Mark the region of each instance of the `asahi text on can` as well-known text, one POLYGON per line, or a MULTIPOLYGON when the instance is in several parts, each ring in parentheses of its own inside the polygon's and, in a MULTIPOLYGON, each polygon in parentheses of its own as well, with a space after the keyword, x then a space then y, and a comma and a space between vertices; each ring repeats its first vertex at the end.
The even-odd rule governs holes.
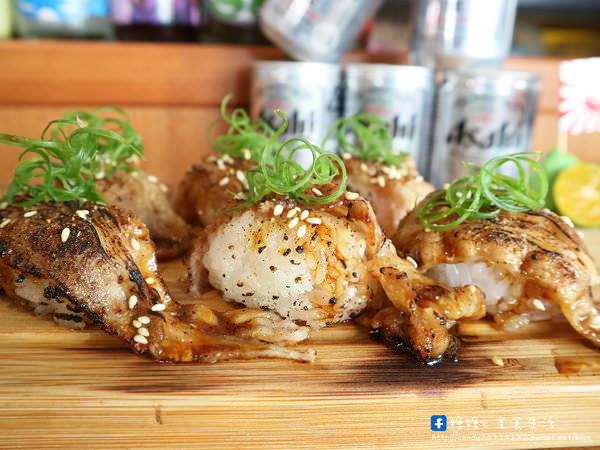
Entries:
POLYGON ((448 72, 444 74, 444 80, 438 90, 434 127, 434 141, 430 172, 430 179, 438 187, 456 178, 469 175, 463 161, 481 165, 493 157, 529 150, 539 88, 539 78, 531 73, 504 71, 478 71, 476 72, 448 72))
POLYGON ((355 40, 365 22, 374 15, 378 7, 382 5, 382 0, 268 0, 260 10, 261 28, 265 36, 282 48, 291 56, 296 59, 308 61, 320 61, 333 62, 338 61, 355 40))
MULTIPOLYGON (((281 119, 273 112, 279 108, 288 118, 288 127, 280 138, 284 140, 294 137, 303 137, 320 146, 328 130, 341 113, 341 68, 338 64, 273 61, 255 61, 253 68, 251 99, 251 114, 253 118, 261 118, 276 129, 282 124, 281 119)), ((326 145, 325 151, 335 151, 334 147, 326 145)))
POLYGON ((406 152, 412 155, 420 171, 425 168, 435 86, 433 71, 425 67, 379 64, 349 64, 345 66, 344 101, 344 116, 348 117, 358 112, 368 112, 388 122, 390 133, 393 138, 393 149, 397 152, 406 152))

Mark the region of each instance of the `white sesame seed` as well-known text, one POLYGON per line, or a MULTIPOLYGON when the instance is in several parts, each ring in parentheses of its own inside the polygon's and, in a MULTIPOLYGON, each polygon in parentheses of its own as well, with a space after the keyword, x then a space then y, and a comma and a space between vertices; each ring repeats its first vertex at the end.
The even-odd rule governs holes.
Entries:
POLYGON ((234 162, 233 158, 230 155, 226 154, 221 157, 224 162, 228 164, 233 164, 234 162))
POLYGON ((153 277, 149 277, 145 279, 145 282, 150 285, 150 284, 154 284, 155 283, 155 279, 153 277))
POLYGON ((534 299, 532 302, 533 306, 537 309, 541 311, 545 311, 546 309, 545 305, 544 304, 541 300, 537 299, 534 299))
POLYGON ((448 184, 450 183, 446 183, 443 185, 443 189, 446 190, 448 189, 450 185, 448 184))
POLYGON ((217 157, 213 155, 211 155, 206 158, 206 160, 209 162, 215 162, 217 159, 217 157))
POLYGON ((311 218, 307 218, 306 221, 307 222, 311 224, 321 224, 322 222, 323 221, 319 218, 313 217, 309 217, 311 218))
POLYGON ((418 264, 417 263, 411 256, 407 256, 406 259, 415 267, 413 268, 418 268, 418 264))
POLYGON ((504 360, 500 357, 496 355, 494 355, 491 359, 492 362, 497 365, 501 367, 505 366, 504 365, 504 360))
POLYGON ((300 219, 303 220, 307 218, 309 214, 309 211, 307 210, 303 210, 300 216, 300 219))
POLYGON ((135 251, 140 249, 140 245, 138 241, 135 239, 131 239, 131 245, 135 251))
POLYGON ((296 209, 292 209, 286 214, 286 218, 288 218, 288 219, 293 217, 297 214, 297 210, 296 209))
POLYGON ((278 216, 282 214, 283 210, 283 206, 281 204, 277 204, 274 208, 273 210, 273 214, 274 216, 278 216))
POLYGON ((133 309, 136 305, 138 301, 136 294, 129 297, 128 303, 129 309, 133 309))
POLYGON ((166 309, 166 305, 161 303, 154 304, 151 308, 152 311, 162 311, 166 309))
POLYGON ((63 243, 67 242, 68 239, 70 235, 70 229, 67 227, 63 229, 61 233, 61 240, 63 243))
POLYGON ((0 228, 3 228, 8 225, 11 221, 11 219, 7 218, 5 218, 0 224, 0 228))
POLYGON ((251 151, 249 149, 245 148, 241 150, 243 157, 246 160, 250 160, 251 156, 251 151))
POLYGON ((164 192, 168 192, 168 187, 164 184, 160 184, 160 189, 164 192))
POLYGON ((142 327, 138 329, 138 334, 145 337, 148 337, 149 335, 150 334, 148 329, 143 327, 142 327))
POLYGON ((317 195, 321 196, 324 194, 318 189, 313 187, 311 191, 317 195))
POLYGON ((216 164, 219 170, 224 170, 226 168, 225 164, 223 160, 219 158, 219 159, 216 160, 216 164))
POLYGON ((361 163, 360 167, 363 172, 367 172, 368 171, 368 167, 365 163, 361 163))
POLYGON ((383 175, 379 175, 377 178, 377 182, 379 186, 383 188, 384 187, 386 186, 386 181, 383 175))
POLYGON ((292 229, 293 228, 299 223, 299 219, 296 217, 291 220, 290 220, 288 224, 288 228, 292 229))
POLYGON ((299 228, 297 232, 297 236, 300 238, 304 237, 306 233, 307 227, 305 224, 302 224, 299 228))
POLYGON ((219 186, 223 186, 229 183, 230 180, 229 177, 224 177, 218 182, 219 186))
POLYGON ((237 170, 236 173, 236 177, 239 182, 245 185, 247 182, 246 176, 245 175, 241 170, 237 170))
POLYGON ((572 220, 567 216, 561 216, 561 218, 565 223, 571 227, 575 227, 575 226, 572 220))
MULTIPOLYGON (((105 175, 105 172, 103 171, 101 171, 96 174, 96 178, 97 180, 101 180, 104 179, 105 175)), ((132 176, 137 176, 137 173, 133 171, 132 176)))
POLYGON ((139 334, 135 336, 134 337, 134 341, 141 344, 146 344, 148 343, 147 338, 139 334))
POLYGON ((584 239, 585 237, 584 233, 578 230, 576 231, 578 236, 580 237, 578 238, 584 239))
POLYGON ((347 191, 345 194, 345 198, 348 200, 355 200, 359 198, 359 194, 355 192, 353 192, 347 191))
POLYGON ((154 183, 158 182, 158 178, 157 177, 153 175, 149 175, 147 178, 150 182, 154 183))
POLYGON ((150 322, 150 318, 146 316, 139 316, 137 320, 142 324, 149 324, 150 322))
POLYGON ((342 159, 349 160, 347 159, 351 159, 351 154, 349 153, 342 153, 341 155, 342 159))
POLYGON ((37 214, 37 212, 38 211, 35 210, 31 211, 25 212, 23 216, 27 218, 30 217, 31 217, 37 214))
POLYGON ((77 210, 76 213, 77 216, 83 219, 87 219, 87 217, 89 214, 89 210, 77 210))
POLYGON ((420 174, 419 176, 415 177, 415 181, 419 182, 423 181, 423 178, 420 174))
POLYGON ((6 209, 8 206, 8 202, 5 201, 5 202, 0 203, 0 209, 6 209))
POLYGON ((135 319, 132 322, 132 323, 135 328, 139 328, 143 326, 142 325, 140 321, 135 319))

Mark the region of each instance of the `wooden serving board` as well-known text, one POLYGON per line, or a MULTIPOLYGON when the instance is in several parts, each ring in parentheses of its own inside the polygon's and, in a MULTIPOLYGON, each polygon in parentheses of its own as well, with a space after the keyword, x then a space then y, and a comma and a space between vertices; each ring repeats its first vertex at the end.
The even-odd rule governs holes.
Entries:
MULTIPOLYGON (((213 365, 161 365, 133 354, 115 339, 92 327, 83 331, 70 331, 56 326, 51 320, 34 318, 30 311, 5 298, 0 302, 0 448, 129 447, 208 448, 455 448, 459 446, 513 448, 587 446, 600 444, 600 351, 591 347, 565 323, 538 323, 517 334, 500 333, 484 320, 460 326, 465 343, 460 361, 427 368, 373 340, 365 330, 351 324, 327 328, 315 334, 312 344, 318 350, 318 362, 308 364, 279 360, 232 361, 213 365), (447 431, 430 431, 431 415, 446 415, 447 431), (493 356, 504 358, 504 368, 492 363, 493 356)), ((162 268, 176 298, 188 299, 178 279, 184 269, 181 263, 171 263, 162 268)), ((600 230, 586 231, 587 244, 600 262, 600 230)))

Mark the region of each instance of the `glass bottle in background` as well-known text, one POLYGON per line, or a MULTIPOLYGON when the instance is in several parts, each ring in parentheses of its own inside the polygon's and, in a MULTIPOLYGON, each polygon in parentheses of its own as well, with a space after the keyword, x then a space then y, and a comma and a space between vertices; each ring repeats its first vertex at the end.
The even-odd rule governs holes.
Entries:
POLYGON ((17 32, 21 37, 30 38, 67 38, 90 39, 108 39, 112 37, 112 29, 108 15, 108 0, 14 0, 15 24, 17 32))
POLYGON ((11 35, 11 13, 10 0, 0 0, 0 39, 8 39, 11 35))
POLYGON ((267 39, 263 35, 259 25, 259 11, 265 0, 204 0, 203 5, 207 20, 203 28, 203 40, 206 42, 218 42, 234 44, 268 44, 267 39))
POLYGON ((161 41, 182 42, 198 40, 198 27, 200 20, 199 0, 110 0, 110 12, 118 40, 137 41, 161 41))

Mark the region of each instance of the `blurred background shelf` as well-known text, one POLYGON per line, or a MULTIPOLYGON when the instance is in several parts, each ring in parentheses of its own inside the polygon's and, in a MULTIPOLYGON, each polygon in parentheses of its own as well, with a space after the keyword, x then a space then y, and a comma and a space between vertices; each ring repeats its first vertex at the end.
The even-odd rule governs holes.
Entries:
MULTIPOLYGON (((0 58, 3 68, 0 72, 0 129, 6 132, 29 135, 38 135, 46 123, 67 110, 76 107, 87 108, 108 104, 120 106, 126 109, 145 141, 148 168, 167 183, 174 184, 189 166, 210 151, 206 128, 217 117, 220 102, 227 93, 232 93, 235 105, 248 106, 251 63, 257 59, 283 59, 283 53, 274 47, 195 44, 172 44, 77 41, 7 40, 0 43, 0 58)), ((525 70, 539 74, 542 79, 542 88, 534 130, 533 149, 547 151, 556 144, 558 111, 558 59, 532 58, 510 58, 504 68, 511 70, 525 70)), ((569 137, 569 149, 577 156, 600 163, 600 134, 569 137)), ((397 53, 371 53, 356 51, 349 54, 345 60, 396 63, 404 62, 404 55, 397 53)), ((1 146, 0 186, 10 181, 18 149, 1 146)))

